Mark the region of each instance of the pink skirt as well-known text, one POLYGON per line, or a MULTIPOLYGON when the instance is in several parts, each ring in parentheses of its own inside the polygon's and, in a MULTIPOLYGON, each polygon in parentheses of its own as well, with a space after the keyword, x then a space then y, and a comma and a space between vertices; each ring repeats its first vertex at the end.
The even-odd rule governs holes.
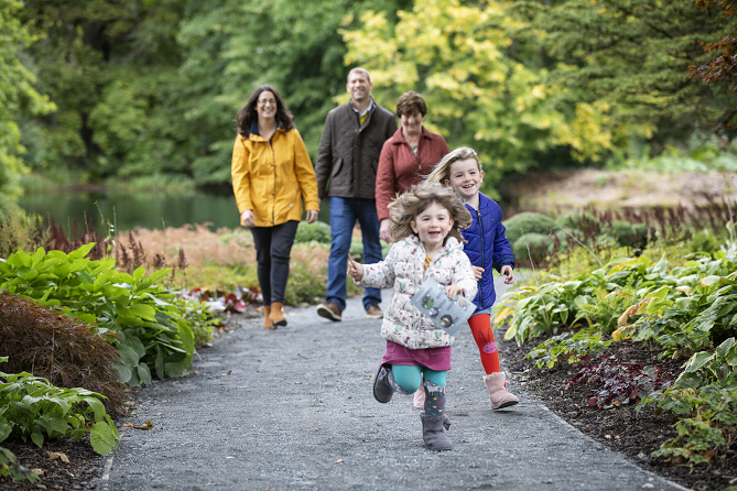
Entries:
POLYGON ((450 361, 452 348, 448 347, 421 349, 412 350, 391 341, 387 340, 386 350, 382 359, 381 364, 400 365, 416 365, 437 371, 446 371, 451 369, 451 365, 450 361))

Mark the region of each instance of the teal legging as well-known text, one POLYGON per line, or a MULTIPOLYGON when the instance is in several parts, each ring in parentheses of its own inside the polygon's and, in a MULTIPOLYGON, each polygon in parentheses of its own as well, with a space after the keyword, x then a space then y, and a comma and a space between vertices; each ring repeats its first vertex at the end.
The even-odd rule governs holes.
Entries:
POLYGON ((421 387, 423 378, 430 381, 436 385, 441 386, 446 386, 446 377, 447 371, 437 371, 416 365, 392 365, 393 376, 396 383, 408 393, 414 393, 421 387))

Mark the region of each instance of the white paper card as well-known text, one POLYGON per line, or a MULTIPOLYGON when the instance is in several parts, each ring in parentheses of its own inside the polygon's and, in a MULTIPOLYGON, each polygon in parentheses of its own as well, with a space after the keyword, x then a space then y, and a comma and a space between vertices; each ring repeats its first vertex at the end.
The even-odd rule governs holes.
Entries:
POLYGON ((466 322, 476 309, 476 307, 473 302, 458 294, 453 301, 446 295, 444 286, 431 279, 427 279, 411 299, 410 303, 422 313, 431 319, 435 325, 443 329, 450 335, 454 335, 466 322))

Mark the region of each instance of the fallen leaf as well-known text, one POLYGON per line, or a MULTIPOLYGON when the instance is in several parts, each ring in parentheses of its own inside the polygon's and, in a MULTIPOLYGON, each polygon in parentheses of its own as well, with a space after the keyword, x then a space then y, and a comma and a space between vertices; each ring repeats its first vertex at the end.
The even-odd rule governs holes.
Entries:
POLYGON ((53 460, 59 459, 65 463, 70 463, 69 459, 68 458, 64 453, 60 452, 47 452, 48 456, 53 460))
POLYGON ((152 428, 154 426, 150 419, 145 424, 138 426, 131 423, 125 423, 121 426, 126 427, 133 428, 143 430, 148 430, 152 428))

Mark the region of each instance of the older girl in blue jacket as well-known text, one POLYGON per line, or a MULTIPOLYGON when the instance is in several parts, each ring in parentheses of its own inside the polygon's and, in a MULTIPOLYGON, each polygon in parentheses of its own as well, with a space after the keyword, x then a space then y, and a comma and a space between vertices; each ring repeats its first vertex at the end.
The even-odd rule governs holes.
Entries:
POLYGON ((493 275, 493 268, 505 277, 505 284, 511 284, 515 281, 514 271, 515 261, 503 226, 501 209, 497 203, 480 192, 480 188, 484 174, 476 152, 468 147, 461 147, 446 155, 428 177, 428 182, 439 182, 452 187, 472 216, 472 224, 461 232, 467 242, 463 248, 474 268, 478 282, 478 292, 474 300, 477 309, 468 322, 478 347, 482 363, 486 374, 484 378, 493 410, 517 404, 520 400, 505 389, 508 385, 504 373, 500 371, 499 357, 491 323, 491 309, 496 298, 493 275))

